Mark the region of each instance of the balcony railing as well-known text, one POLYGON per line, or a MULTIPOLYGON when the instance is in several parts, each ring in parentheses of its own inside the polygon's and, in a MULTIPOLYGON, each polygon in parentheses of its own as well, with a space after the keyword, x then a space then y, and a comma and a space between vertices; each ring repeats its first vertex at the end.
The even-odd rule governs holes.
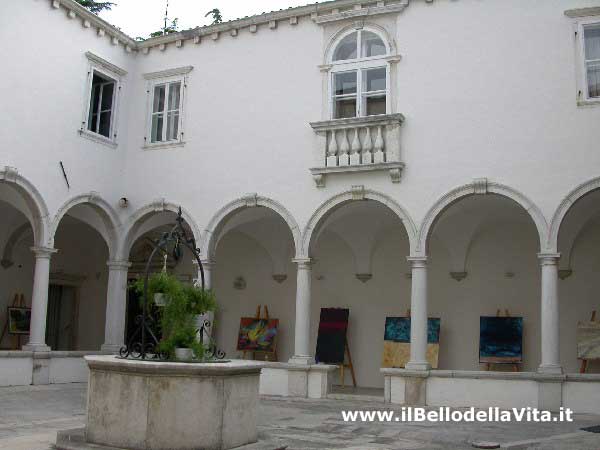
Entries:
POLYGON ((373 116, 330 120, 309 123, 319 138, 319 146, 315 155, 316 163, 310 170, 318 187, 324 187, 326 175, 336 173, 388 170, 393 183, 399 183, 404 165, 400 158, 400 128, 404 120, 403 114, 390 114, 373 116))

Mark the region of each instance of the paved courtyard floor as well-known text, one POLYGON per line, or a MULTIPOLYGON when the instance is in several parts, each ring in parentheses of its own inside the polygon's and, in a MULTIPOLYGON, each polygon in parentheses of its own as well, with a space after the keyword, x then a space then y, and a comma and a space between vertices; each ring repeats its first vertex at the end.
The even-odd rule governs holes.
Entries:
MULTIPOLYGON (((600 416, 586 415, 576 415, 573 423, 534 424, 530 423, 449 424, 429 423, 349 423, 342 421, 341 410, 400 410, 371 400, 367 401, 352 399, 298 400, 262 398, 259 412, 259 431, 262 444, 248 446, 248 450, 268 448, 309 449, 352 449, 356 450, 419 449, 433 450, 470 449, 472 441, 494 441, 503 444, 504 448, 540 450, 600 450, 600 434, 581 431, 582 427, 600 425, 600 416)), ((82 427, 85 421, 86 384, 66 384, 61 385, 0 388, 0 450, 50 450, 55 440, 57 431, 82 427)))

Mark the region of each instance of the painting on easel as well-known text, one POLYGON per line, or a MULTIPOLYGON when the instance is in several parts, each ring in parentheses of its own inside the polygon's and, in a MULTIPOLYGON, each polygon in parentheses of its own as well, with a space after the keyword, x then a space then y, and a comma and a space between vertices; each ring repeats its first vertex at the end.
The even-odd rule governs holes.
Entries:
POLYGON ((279 319, 269 319, 247 318, 241 318, 238 339, 237 350, 240 351, 275 353, 275 344, 278 328, 279 319))
POLYGON ((30 308, 20 307, 8 307, 8 333, 14 335, 28 335, 30 330, 31 310, 30 308))
POLYGON ((498 364, 515 364, 522 363, 523 355, 523 317, 482 316, 480 319, 480 335, 479 358, 479 363, 498 364))
MULTIPOLYGON (((404 368, 410 357, 410 333, 411 321, 410 317, 386 317, 384 337, 384 346, 382 367, 397 368, 404 368)), ((428 318, 427 342, 427 360, 433 369, 438 368, 439 346, 440 326, 441 322, 441 318, 428 318)))
POLYGON ((596 321, 596 311, 593 311, 590 322, 579 322, 577 329, 577 351, 578 359, 582 360, 580 372, 585 373, 588 365, 588 361, 593 360, 600 360, 600 321, 596 321))
POLYGON ((316 353, 315 358, 318 363, 337 364, 343 364, 345 358, 346 336, 348 325, 349 313, 349 309, 339 308, 321 308, 318 332, 316 353))

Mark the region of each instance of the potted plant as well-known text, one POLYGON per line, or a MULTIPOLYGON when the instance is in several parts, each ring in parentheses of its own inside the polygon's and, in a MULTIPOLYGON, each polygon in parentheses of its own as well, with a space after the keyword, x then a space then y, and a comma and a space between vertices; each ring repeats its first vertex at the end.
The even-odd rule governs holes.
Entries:
MULTIPOLYGON (((163 272, 156 273, 151 275, 148 280, 148 298, 153 300, 155 305, 161 307, 165 306, 169 297, 176 294, 180 287, 180 282, 176 277, 163 271, 163 272)), ((137 291, 143 298, 144 292, 144 279, 142 278, 137 280, 135 286, 137 291)))
POLYGON ((214 294, 211 290, 204 290, 196 286, 184 286, 184 294, 186 297, 190 313, 193 314, 196 329, 200 331, 207 321, 208 321, 210 325, 204 328, 203 342, 207 343, 210 336, 210 328, 214 320, 214 312, 217 306, 214 294))
POLYGON ((204 346, 197 340, 196 335, 195 312, 199 309, 209 305, 209 300, 202 294, 203 290, 184 285, 177 280, 176 284, 172 285, 167 294, 167 301, 161 312, 160 322, 163 336, 158 349, 172 359, 182 360, 201 359, 204 355, 204 346), (193 306, 190 299, 194 299, 193 306))

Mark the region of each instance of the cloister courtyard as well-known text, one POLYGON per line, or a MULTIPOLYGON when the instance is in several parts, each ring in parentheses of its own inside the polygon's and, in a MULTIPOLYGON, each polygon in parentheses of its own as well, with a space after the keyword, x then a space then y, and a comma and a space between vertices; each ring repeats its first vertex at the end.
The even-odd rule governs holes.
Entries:
MULTIPOLYGON (((600 434, 584 431, 580 429, 600 425, 600 415, 575 415, 574 422, 543 424, 537 423, 437 424, 427 423, 343 423, 341 410, 400 410, 400 406, 385 405, 374 398, 364 397, 360 401, 350 395, 339 395, 335 398, 317 400, 303 399, 288 399, 262 396, 259 409, 259 443, 240 448, 246 450, 296 449, 300 450, 321 449, 387 450, 398 449, 455 450, 473 448, 471 443, 477 441, 498 442, 504 448, 536 450, 597 450, 600 446, 600 434)), ((10 387, 0 388, 0 450, 48 450, 53 448, 58 431, 83 427, 85 423, 86 384, 73 383, 41 386, 10 387)))

